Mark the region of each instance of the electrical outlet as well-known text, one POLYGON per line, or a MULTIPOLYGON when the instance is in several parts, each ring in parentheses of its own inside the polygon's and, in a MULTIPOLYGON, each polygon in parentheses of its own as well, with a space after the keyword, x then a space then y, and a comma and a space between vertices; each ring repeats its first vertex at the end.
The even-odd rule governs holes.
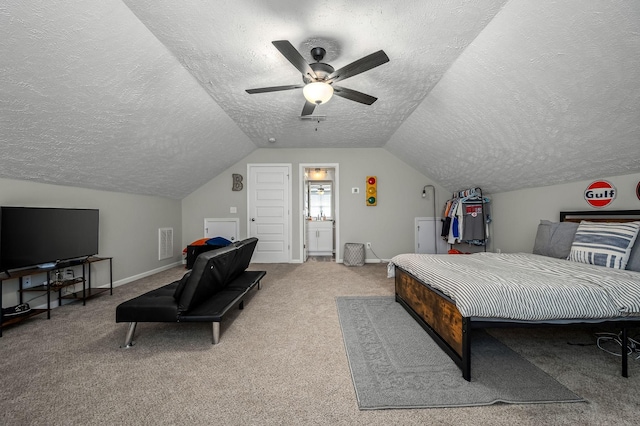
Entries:
POLYGON ((22 284, 24 288, 32 287, 31 286, 31 276, 23 276, 22 279, 22 284))
POLYGON ((372 245, 371 246, 371 242, 366 242, 366 247, 367 249, 371 249, 372 245))

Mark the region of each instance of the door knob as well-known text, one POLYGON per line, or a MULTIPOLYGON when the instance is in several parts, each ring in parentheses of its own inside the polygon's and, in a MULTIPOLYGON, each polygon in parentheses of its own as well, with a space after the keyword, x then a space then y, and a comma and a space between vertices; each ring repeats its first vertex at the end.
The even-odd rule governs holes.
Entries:
POLYGON ((254 222, 255 220, 255 218, 251 218, 251 221, 254 222))

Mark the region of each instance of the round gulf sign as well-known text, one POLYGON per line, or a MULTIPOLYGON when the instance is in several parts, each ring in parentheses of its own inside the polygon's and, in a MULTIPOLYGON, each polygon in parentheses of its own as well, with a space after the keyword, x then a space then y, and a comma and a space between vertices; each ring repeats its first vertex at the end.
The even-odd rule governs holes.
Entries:
POLYGON ((599 180, 590 184, 585 191, 584 197, 588 204, 596 208, 601 208, 607 206, 615 199, 617 191, 613 185, 607 181, 599 180))

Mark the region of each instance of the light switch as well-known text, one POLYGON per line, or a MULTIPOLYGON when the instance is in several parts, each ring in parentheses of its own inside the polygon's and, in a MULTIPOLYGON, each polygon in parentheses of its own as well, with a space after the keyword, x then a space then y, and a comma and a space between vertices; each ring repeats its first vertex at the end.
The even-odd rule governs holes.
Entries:
POLYGON ((230 213, 237 213, 237 207, 230 207, 230 213))
POLYGON ((352 190, 352 194, 358 194, 359 192, 359 188, 357 187, 353 187, 352 190))

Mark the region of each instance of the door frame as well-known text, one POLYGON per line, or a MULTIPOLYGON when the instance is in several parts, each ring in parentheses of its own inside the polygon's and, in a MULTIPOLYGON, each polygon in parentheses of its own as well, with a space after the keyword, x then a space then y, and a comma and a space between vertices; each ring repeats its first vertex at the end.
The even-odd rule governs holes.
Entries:
POLYGON ((298 192, 299 196, 299 231, 300 235, 299 244, 300 262, 304 263, 306 259, 304 259, 304 248, 307 222, 303 216, 304 206, 305 177, 304 174, 305 169, 312 168, 330 168, 334 170, 333 190, 334 194, 334 222, 335 238, 334 242, 335 252, 335 262, 338 263, 342 262, 340 244, 339 211, 339 163, 328 163, 319 162, 315 163, 299 163, 299 188, 298 192))
POLYGON ((288 175, 287 184, 288 198, 287 211, 288 209, 287 219, 288 239, 287 243, 288 247, 287 252, 287 263, 291 263, 292 259, 292 178, 292 163, 247 163, 247 220, 246 224, 247 228, 247 237, 250 237, 251 223, 251 191, 252 191, 250 178, 251 174, 251 169, 254 167, 286 167, 288 175))

